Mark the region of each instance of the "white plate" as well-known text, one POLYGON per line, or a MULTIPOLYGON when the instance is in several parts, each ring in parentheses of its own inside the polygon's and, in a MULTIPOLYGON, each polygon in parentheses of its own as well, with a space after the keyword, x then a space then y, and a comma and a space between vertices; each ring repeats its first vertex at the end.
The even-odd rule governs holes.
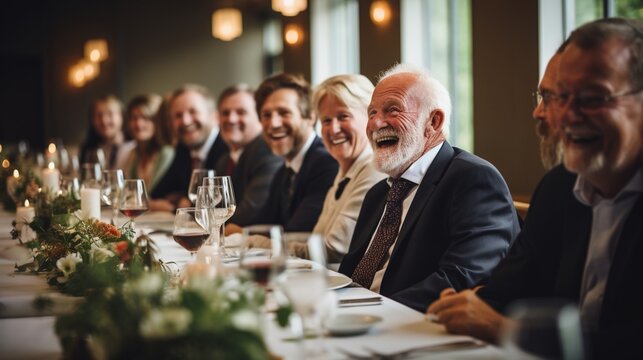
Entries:
POLYGON ((340 336, 356 335, 365 333, 375 324, 383 320, 381 317, 373 315, 359 314, 342 314, 336 316, 325 324, 331 335, 340 336))
POLYGON ((333 290, 345 287, 352 283, 352 279, 342 274, 338 273, 332 273, 334 274, 329 274, 327 278, 328 284, 328 288, 329 290, 333 290))

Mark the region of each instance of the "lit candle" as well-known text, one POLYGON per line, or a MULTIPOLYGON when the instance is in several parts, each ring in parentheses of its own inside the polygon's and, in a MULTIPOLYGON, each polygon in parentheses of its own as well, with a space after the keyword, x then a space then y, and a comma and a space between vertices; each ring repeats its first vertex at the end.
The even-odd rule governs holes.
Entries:
POLYGON ((16 217, 16 229, 22 232, 20 238, 23 240, 29 241, 35 238, 35 234, 30 227, 25 225, 33 221, 35 214, 35 208, 30 206, 29 200, 25 200, 24 205, 17 208, 16 217))
POLYGON ((80 190, 81 198, 81 219, 95 218, 100 220, 101 216, 100 207, 100 189, 94 188, 85 187, 80 190))
POLYGON ((60 173, 55 167, 54 163, 50 162, 47 168, 43 169, 42 176, 43 188, 48 190, 51 194, 57 194, 59 190, 60 177, 60 173))
POLYGON ((6 185, 7 193, 12 197, 14 196, 16 189, 17 188, 19 183, 20 177, 19 171, 16 169, 14 169, 12 176, 8 176, 6 181, 6 185))

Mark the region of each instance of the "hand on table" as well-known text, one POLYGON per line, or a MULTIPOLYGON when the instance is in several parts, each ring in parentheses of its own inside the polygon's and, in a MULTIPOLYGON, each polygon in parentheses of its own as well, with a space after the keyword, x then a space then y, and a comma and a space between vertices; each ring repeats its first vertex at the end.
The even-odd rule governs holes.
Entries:
POLYGON ((237 233, 241 233, 242 232, 242 228, 239 225, 231 223, 225 224, 224 235, 227 236, 237 233))
POLYGON ((497 312, 475 294, 476 289, 472 290, 465 290, 457 293, 454 289, 450 288, 442 291, 439 299, 432 303, 427 310, 427 314, 435 314, 450 333, 472 336, 491 343, 497 343, 501 330, 509 320, 505 317, 497 312))

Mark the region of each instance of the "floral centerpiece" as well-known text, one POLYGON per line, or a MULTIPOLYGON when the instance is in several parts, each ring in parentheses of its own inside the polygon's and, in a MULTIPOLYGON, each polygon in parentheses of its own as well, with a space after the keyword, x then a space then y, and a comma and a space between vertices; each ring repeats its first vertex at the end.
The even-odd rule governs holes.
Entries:
POLYGON ((40 188, 42 184, 40 178, 31 170, 23 170, 15 169, 12 171, 7 171, 7 169, 3 169, 0 173, 0 201, 5 209, 9 211, 15 211, 16 207, 16 204, 20 204, 27 200, 33 203, 40 192, 40 188))
POLYGON ((183 288, 167 288, 161 272, 146 272, 139 277, 132 279, 113 292, 94 293, 72 314, 57 318, 55 329, 67 358, 91 357, 101 359, 267 359, 269 355, 261 335, 260 307, 263 302, 264 293, 249 280, 237 277, 191 277, 183 288))

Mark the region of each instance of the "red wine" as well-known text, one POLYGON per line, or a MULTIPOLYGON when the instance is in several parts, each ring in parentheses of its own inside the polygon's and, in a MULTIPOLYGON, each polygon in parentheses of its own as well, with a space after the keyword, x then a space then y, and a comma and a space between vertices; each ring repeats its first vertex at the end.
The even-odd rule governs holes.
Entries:
POLYGON ((180 234, 174 234, 173 237, 175 241, 187 250, 191 252, 195 252, 199 250, 209 236, 209 233, 184 233, 180 234))
POLYGON ((281 272, 286 268, 283 266, 276 266, 272 260, 266 259, 253 259, 253 260, 242 263, 242 267, 246 269, 250 272, 253 279, 258 285, 263 286, 267 286, 270 279, 271 271, 273 271, 273 267, 276 274, 281 272))
POLYGON ((128 208, 126 209, 120 209, 120 212, 124 215, 131 219, 135 218, 142 214, 148 210, 147 208, 128 208))

